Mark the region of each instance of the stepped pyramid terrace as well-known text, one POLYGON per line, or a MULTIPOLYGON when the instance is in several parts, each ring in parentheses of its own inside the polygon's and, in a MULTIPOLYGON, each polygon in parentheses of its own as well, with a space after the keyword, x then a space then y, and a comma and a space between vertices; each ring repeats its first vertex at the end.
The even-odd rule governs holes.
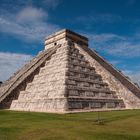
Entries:
POLYGON ((133 82, 107 62, 98 54, 94 51, 89 48, 88 43, 88 39, 85 37, 66 29, 59 31, 46 38, 45 43, 45 49, 38 53, 38 55, 16 73, 8 80, 1 84, 0 89, 0 108, 5 109, 25 111, 46 112, 66 113, 75 112, 82 112, 102 110, 113 110, 136 109, 140 109, 140 90, 133 82))

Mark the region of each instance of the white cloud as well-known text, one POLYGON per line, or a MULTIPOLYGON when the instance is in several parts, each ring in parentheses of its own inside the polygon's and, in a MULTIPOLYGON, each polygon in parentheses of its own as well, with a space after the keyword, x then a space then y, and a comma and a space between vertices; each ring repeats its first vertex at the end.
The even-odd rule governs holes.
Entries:
POLYGON ((127 75, 132 74, 132 71, 130 70, 123 70, 122 72, 127 75))
POLYGON ((44 6, 46 10, 47 9, 53 9, 55 8, 60 4, 61 0, 39 0, 41 1, 37 0, 14 0, 14 3, 13 0, 1 0, 0 7, 1 5, 1 7, 0 11, 2 9, 13 10, 22 9, 23 7, 32 6, 34 7, 34 5, 38 5, 36 6, 40 7, 44 6), (9 8, 11 9, 6 9, 9 8))
POLYGON ((44 12, 42 9, 38 9, 33 7, 26 7, 23 9, 18 13, 16 19, 17 17, 17 21, 22 22, 26 22, 24 23, 29 22, 34 22, 39 21, 43 19, 45 16, 47 19, 48 13, 44 12))
POLYGON ((46 36, 59 29, 60 28, 56 25, 49 23, 47 19, 48 17, 48 13, 47 13, 41 9, 40 9, 33 7, 25 7, 22 9, 16 14, 7 13, 3 15, 0 15, 0 32, 4 32, 10 34, 15 37, 19 38, 26 41, 35 42, 43 42, 43 41, 46 36))
POLYGON ((134 44, 128 41, 129 42, 126 41, 124 42, 119 42, 114 44, 114 46, 109 46, 108 50, 107 48, 106 51, 108 53, 114 55, 122 56, 131 57, 139 57, 140 55, 140 41, 138 44, 134 44))
POLYGON ((129 70, 123 70, 123 73, 128 76, 130 77, 133 82, 138 84, 140 87, 140 71, 136 71, 136 72, 129 70))
POLYGON ((6 80, 20 68, 26 63, 30 60, 33 58, 31 57, 33 56, 24 54, 8 53, 0 52, 0 81, 2 81, 6 80))
POLYGON ((118 60, 110 60, 109 62, 114 65, 116 65, 122 62, 118 60))
POLYGON ((101 42, 102 43, 110 41, 123 40, 127 39, 126 38, 122 36, 110 33, 95 34, 94 34, 89 34, 89 33, 84 35, 89 36, 87 37, 91 39, 89 40, 93 40, 95 42, 100 43, 101 42))
POLYGON ((45 6, 48 6, 52 8, 56 8, 60 2, 60 0, 43 0, 43 3, 47 5, 45 6))
POLYGON ((140 86, 140 72, 137 72, 137 73, 130 75, 131 79, 140 86))
POLYGON ((122 36, 116 34, 108 33, 96 34, 92 34, 84 33, 84 35, 88 37, 90 42, 90 46, 94 48, 95 50, 99 51, 103 51, 108 54, 115 56, 121 56, 129 58, 135 57, 139 57, 140 55, 140 41, 138 39, 138 33, 133 35, 132 37, 128 37, 122 36))

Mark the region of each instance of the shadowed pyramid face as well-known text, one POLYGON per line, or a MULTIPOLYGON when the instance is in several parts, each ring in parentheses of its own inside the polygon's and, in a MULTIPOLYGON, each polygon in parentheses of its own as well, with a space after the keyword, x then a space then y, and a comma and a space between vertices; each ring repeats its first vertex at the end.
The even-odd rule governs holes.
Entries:
MULTIPOLYGON (((56 33, 46 39, 45 44, 45 50, 34 59, 31 62, 28 66, 23 69, 10 81, 13 84, 9 84, 9 89, 4 93, 5 90, 3 90, 3 95, 7 95, 0 105, 4 107, 8 104, 8 107, 12 110, 36 111, 41 112, 56 112, 60 113, 75 112, 91 111, 100 110, 115 110, 127 108, 140 108, 140 100, 138 96, 125 86, 125 82, 124 84, 115 77, 118 72, 110 65, 102 59, 99 55, 92 51, 88 47, 88 40, 84 37, 72 32, 68 30, 63 30, 56 33)), ((126 80, 121 74, 123 81, 126 80)))

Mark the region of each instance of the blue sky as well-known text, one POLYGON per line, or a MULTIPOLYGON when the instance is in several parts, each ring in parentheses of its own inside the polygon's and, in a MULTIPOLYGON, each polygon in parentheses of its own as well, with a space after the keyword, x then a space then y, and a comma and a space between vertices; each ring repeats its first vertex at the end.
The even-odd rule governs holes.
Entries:
POLYGON ((0 80, 5 80, 9 78, 11 74, 12 74, 38 53, 38 51, 44 49, 44 38, 48 35, 60 29, 67 28, 86 36, 89 38, 89 47, 95 50, 103 57, 117 68, 127 75, 131 77, 133 81, 140 83, 140 19, 140 0, 25 0, 27 1, 19 0, 1 0, 0 3, 0 70, 0 80))

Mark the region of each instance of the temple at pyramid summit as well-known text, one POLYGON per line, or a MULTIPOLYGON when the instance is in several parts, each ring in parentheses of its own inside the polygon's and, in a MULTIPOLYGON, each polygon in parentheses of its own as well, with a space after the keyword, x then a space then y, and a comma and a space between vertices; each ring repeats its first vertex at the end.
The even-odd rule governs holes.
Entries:
POLYGON ((88 38, 66 29, 64 29, 53 34, 47 37, 45 41, 45 48, 34 58, 22 68, 18 71, 9 79, 0 85, 0 109, 7 109, 21 111, 49 112, 62 113, 82 112, 102 110, 113 110, 136 109, 140 109, 140 88, 136 85, 128 78, 106 61, 94 51, 89 48, 88 43, 88 38))

